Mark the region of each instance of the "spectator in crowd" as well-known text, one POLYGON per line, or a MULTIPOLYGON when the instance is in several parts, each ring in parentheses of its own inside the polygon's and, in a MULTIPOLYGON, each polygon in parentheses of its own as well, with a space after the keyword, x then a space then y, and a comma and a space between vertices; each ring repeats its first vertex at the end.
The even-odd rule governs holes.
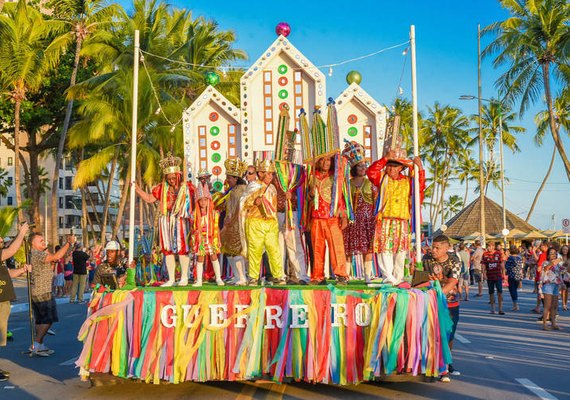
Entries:
POLYGON ((564 270, 562 259, 558 255, 557 250, 553 247, 547 248, 547 260, 542 264, 538 266, 541 267, 541 278, 539 286, 539 292, 544 300, 544 309, 542 319, 544 330, 560 330, 560 328, 556 322, 556 312, 558 305, 558 301, 560 290, 561 288, 565 288, 562 277, 564 270), (547 326, 547 322, 550 318, 551 324, 550 328, 547 326))
MULTIPOLYGON (((448 237, 444 235, 439 235, 433 239, 432 254, 424 256, 422 262, 423 262, 424 270, 430 274, 430 280, 439 280, 442 286, 442 290, 446 297, 449 312, 453 322, 452 329, 449 339, 449 345, 452 350, 455 333, 459 319, 459 310, 460 300, 458 296, 458 289, 457 287, 461 272, 461 262, 454 253, 449 253, 450 245, 448 237)), ((456 375, 460 375, 459 371, 455 370, 452 364, 449 364, 447 370, 439 379, 443 382, 450 382, 449 374, 456 375)))
POLYGON ((498 309, 499 315, 504 315, 503 306, 502 283, 504 272, 504 264, 502 258, 502 254, 500 250, 500 244, 494 246, 490 243, 488 246, 487 252, 484 253, 482 261, 484 277, 486 279, 490 298, 491 314, 495 314, 495 299, 494 292, 497 291, 498 309))
POLYGON ((458 287, 460 300, 463 296, 464 301, 469 301, 469 289, 470 277, 469 273, 470 269, 470 255, 469 251, 464 243, 459 244, 459 251, 458 253, 462 268, 458 287))
POLYGON ((31 289, 32 307, 35 323, 35 341, 29 350, 32 354, 40 356, 47 357, 55 352, 43 344, 45 336, 53 323, 58 321, 58 317, 55 299, 52 294, 52 282, 53 268, 52 263, 63 257, 76 241, 76 237, 72 235, 67 238, 66 244, 62 246, 60 250, 54 254, 48 253, 45 238, 40 233, 35 233, 30 236, 32 269, 31 280, 31 289))
POLYGON ((483 284, 483 275, 482 268, 481 264, 484 251, 479 240, 475 240, 475 249, 471 257, 471 262, 473 265, 473 270, 474 280, 478 287, 478 292, 477 297, 482 297, 483 293, 482 294, 483 284))
POLYGON ((548 246, 546 242, 547 241, 543 241, 538 248, 538 250, 534 250, 533 255, 536 261, 536 265, 535 282, 534 280, 535 288, 534 293, 538 294, 537 295, 536 307, 530 311, 535 313, 540 314, 540 305, 543 300, 543 298, 538 289, 539 284, 541 280, 541 276, 542 266, 547 260, 547 252, 548 246))
MULTIPOLYGON (((54 285, 54 291, 55 297, 59 298, 64 296, 64 282, 65 284, 64 275, 64 258, 59 258, 56 262, 54 285)), ((56 253, 62 248, 58 244, 55 248, 56 253)))
POLYGON ((73 277, 73 266, 71 253, 67 253, 64 257, 64 296, 69 296, 70 294, 73 277))
POLYGON ((518 298, 518 289, 523 277, 523 261, 519 253, 519 249, 515 246, 511 246, 510 250, 510 254, 505 263, 505 268, 508 279, 508 286, 513 305, 512 311, 519 311, 518 298))
POLYGON ((570 285, 570 269, 569 248, 568 244, 561 247, 560 252, 562 259, 563 264, 565 271, 563 274, 563 280, 565 288, 561 291, 562 309, 567 312, 567 306, 569 289, 570 285))
MULTIPOLYGON (((18 234, 8 247, 4 248, 0 248, 0 347, 6 346, 8 329, 7 331, 8 321, 11 310, 11 306, 10 302, 16 298, 15 292, 12 282, 12 278, 20 276, 25 273, 31 271, 31 266, 25 264, 23 268, 15 269, 8 269, 5 264, 4 261, 12 257, 22 245, 24 238, 29 229, 28 224, 24 223, 20 228, 18 234)), ((0 382, 8 380, 10 375, 8 371, 0 370, 0 382)))
POLYGON ((84 303, 84 297, 87 275, 87 264, 90 258, 88 254, 84 251, 83 251, 81 246, 78 242, 72 254, 73 268, 73 279, 71 288, 70 303, 84 303))

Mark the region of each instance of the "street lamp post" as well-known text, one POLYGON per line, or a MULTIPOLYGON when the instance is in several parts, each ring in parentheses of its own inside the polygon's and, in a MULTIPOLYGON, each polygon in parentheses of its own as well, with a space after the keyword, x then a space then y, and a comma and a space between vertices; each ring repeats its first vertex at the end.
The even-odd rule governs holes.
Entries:
MULTIPOLYGON (((494 102, 498 107, 498 114, 499 119, 498 124, 498 129, 500 153, 500 176, 501 182, 502 204, 502 224, 503 228, 501 232, 505 246, 507 241, 507 236, 509 232, 506 225, 505 187, 504 168, 503 145, 503 131, 502 127, 503 123, 502 116, 502 102, 489 99, 480 98, 478 100, 488 102, 491 106, 494 102)), ((481 126, 481 113, 479 112, 479 128, 480 166, 480 194, 483 198, 482 165, 482 148, 483 138, 481 126)), ((458 98, 461 100, 473 100, 477 98, 476 96, 468 95, 463 95, 458 98)), ((484 227, 484 223, 482 223, 482 235, 485 236, 484 227)))

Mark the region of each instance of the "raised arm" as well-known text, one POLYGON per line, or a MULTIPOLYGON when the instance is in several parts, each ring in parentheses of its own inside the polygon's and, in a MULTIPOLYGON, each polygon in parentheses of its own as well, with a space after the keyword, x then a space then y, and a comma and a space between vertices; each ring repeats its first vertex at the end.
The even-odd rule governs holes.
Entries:
POLYGON ((384 157, 376 161, 369 167, 367 171, 367 175, 371 182, 376 186, 380 185, 380 181, 382 176, 382 171, 385 167, 387 162, 387 159, 388 158, 384 157))
POLYGON ((140 188, 136 182, 134 185, 136 193, 138 194, 141 199, 148 203, 153 203, 157 201, 156 197, 151 193, 149 193, 140 188))
POLYGON ((15 255, 18 250, 21 246, 26 235, 29 230, 29 227, 27 223, 22 224, 16 237, 8 247, 1 252, 1 261, 5 261, 15 255))
POLYGON ((54 262, 64 257, 67 252, 70 248, 76 241, 76 237, 74 235, 70 235, 67 237, 67 241, 60 249, 60 250, 53 254, 49 254, 46 258, 46 262, 54 262))

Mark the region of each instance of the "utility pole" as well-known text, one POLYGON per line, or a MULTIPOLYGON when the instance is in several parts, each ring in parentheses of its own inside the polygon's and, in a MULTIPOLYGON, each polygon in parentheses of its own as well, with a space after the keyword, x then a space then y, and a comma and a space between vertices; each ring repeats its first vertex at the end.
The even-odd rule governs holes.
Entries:
POLYGON ((481 67, 481 48, 480 39, 481 35, 480 24, 478 24, 477 38, 478 60, 478 121, 479 143, 479 166, 480 200, 480 232, 482 237, 481 241, 484 248, 486 247, 486 229, 485 210, 484 177, 483 143, 484 141, 481 117, 482 119, 482 90, 481 67))
MULTIPOLYGON (((413 118, 413 151, 414 157, 419 156, 418 123, 417 91, 416 68, 415 28, 415 26, 411 24, 410 31, 411 66, 412 76, 412 96, 413 118)), ((421 218, 420 195, 419 172, 418 166, 414 164, 414 227, 415 237, 416 265, 421 261, 421 218)))
POLYGON ((134 54, 133 77, 132 119, 132 125, 131 164, 130 166, 131 172, 130 176, 131 182, 125 182, 130 185, 129 221, 129 239, 128 258, 130 264, 134 257, 135 237, 135 210, 136 194, 134 187, 136 180, 136 165, 138 120, 138 83, 139 67, 140 45, 140 34, 139 30, 135 30, 134 41, 134 54))

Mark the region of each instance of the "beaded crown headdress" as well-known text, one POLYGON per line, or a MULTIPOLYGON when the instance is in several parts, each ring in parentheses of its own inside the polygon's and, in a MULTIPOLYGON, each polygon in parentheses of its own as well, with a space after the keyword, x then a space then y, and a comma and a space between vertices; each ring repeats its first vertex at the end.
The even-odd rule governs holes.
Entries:
POLYGON ((227 159, 224 164, 226 171, 226 175, 242 178, 247 170, 248 164, 243 161, 238 158, 233 158, 231 159, 227 159))
POLYGON ((181 171, 180 166, 182 161, 180 157, 174 156, 170 151, 159 163, 160 168, 162 169, 164 176, 173 173, 180 173, 181 171))
POLYGON ((275 172, 275 167, 274 163, 270 160, 266 159, 262 160, 257 160, 255 164, 256 170, 258 172, 275 172))
POLYGON ((365 154, 365 150, 363 146, 358 143, 354 141, 349 141, 345 139, 345 146, 343 152, 342 150, 342 155, 347 159, 349 163, 351 168, 358 164, 366 161, 365 154))

